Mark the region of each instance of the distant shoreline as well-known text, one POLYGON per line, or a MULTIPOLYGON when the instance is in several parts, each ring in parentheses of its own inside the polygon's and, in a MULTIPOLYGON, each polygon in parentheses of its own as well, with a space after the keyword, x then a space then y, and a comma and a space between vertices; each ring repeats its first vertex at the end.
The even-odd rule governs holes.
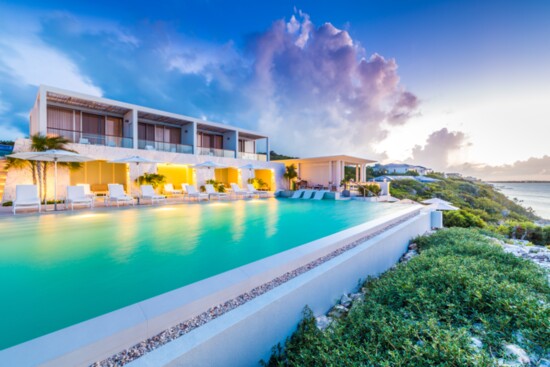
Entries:
POLYGON ((486 182, 493 183, 550 183, 550 181, 546 181, 530 180, 517 180, 513 181, 488 181, 486 182))

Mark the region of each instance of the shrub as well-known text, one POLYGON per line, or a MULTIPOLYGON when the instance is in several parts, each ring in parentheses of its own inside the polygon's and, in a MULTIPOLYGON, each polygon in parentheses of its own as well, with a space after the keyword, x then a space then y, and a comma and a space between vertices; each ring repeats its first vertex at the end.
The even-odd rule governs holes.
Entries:
POLYGON ((161 174, 151 173, 145 173, 139 177, 134 181, 140 185, 145 185, 149 184, 150 185, 155 189, 156 189, 161 185, 165 183, 166 183, 166 178, 165 176, 161 174))
POLYGON ((486 227, 486 224, 480 217, 465 210, 459 210, 457 211, 445 211, 443 214, 443 223, 445 227, 457 227, 466 228, 473 227, 482 228, 486 227))
POLYGON ((430 236, 417 239, 420 255, 364 285, 366 295, 364 301, 354 303, 348 315, 339 319, 324 333, 316 329, 313 316, 308 312, 292 337, 287 340, 284 348, 274 349, 273 354, 265 365, 272 366, 496 366, 498 358, 504 358, 503 343, 517 343, 532 356, 544 357, 550 352, 550 290, 544 270, 529 261, 505 253, 477 231, 455 228, 439 231, 430 236), (484 342, 479 351, 470 345, 472 335, 484 342))
POLYGON ((357 187, 360 195, 363 196, 369 196, 369 197, 373 196, 377 196, 380 194, 381 190, 379 185, 373 184, 367 184, 365 185, 358 185, 357 187))

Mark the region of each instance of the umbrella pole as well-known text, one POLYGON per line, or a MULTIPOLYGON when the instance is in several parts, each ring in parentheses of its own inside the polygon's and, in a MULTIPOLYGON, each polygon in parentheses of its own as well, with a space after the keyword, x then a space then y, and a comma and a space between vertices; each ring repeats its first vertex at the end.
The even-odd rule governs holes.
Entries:
POLYGON ((54 159, 54 211, 57 211, 57 159, 54 159))

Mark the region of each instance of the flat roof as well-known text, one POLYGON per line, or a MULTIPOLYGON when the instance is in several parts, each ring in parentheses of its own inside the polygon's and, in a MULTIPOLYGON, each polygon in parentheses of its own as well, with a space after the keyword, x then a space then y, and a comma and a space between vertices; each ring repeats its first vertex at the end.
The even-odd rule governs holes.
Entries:
POLYGON ((252 139, 259 139, 268 138, 268 136, 249 130, 226 124, 203 120, 184 115, 169 112, 101 97, 94 96, 50 86, 46 85, 40 85, 40 90, 44 91, 48 101, 56 103, 61 103, 70 106, 74 106, 113 113, 124 114, 131 110, 137 110, 139 116, 146 116, 151 119, 159 121, 166 120, 172 122, 192 122, 227 131, 238 131, 242 137, 252 139))
POLYGON ((280 161, 278 162, 293 163, 318 163, 334 161, 344 161, 345 164, 369 164, 377 162, 376 160, 372 160, 363 158, 346 155, 335 155, 331 156, 314 157, 306 158, 301 158, 281 160, 276 160, 275 162, 280 161))

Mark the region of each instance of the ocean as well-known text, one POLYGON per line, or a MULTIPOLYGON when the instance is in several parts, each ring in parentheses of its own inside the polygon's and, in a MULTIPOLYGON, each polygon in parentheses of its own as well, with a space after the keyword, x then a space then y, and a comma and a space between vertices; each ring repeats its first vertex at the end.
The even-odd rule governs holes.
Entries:
POLYGON ((492 183, 498 190, 511 199, 517 198, 522 206, 527 207, 532 207, 537 215, 545 219, 550 220, 550 183, 492 183))

